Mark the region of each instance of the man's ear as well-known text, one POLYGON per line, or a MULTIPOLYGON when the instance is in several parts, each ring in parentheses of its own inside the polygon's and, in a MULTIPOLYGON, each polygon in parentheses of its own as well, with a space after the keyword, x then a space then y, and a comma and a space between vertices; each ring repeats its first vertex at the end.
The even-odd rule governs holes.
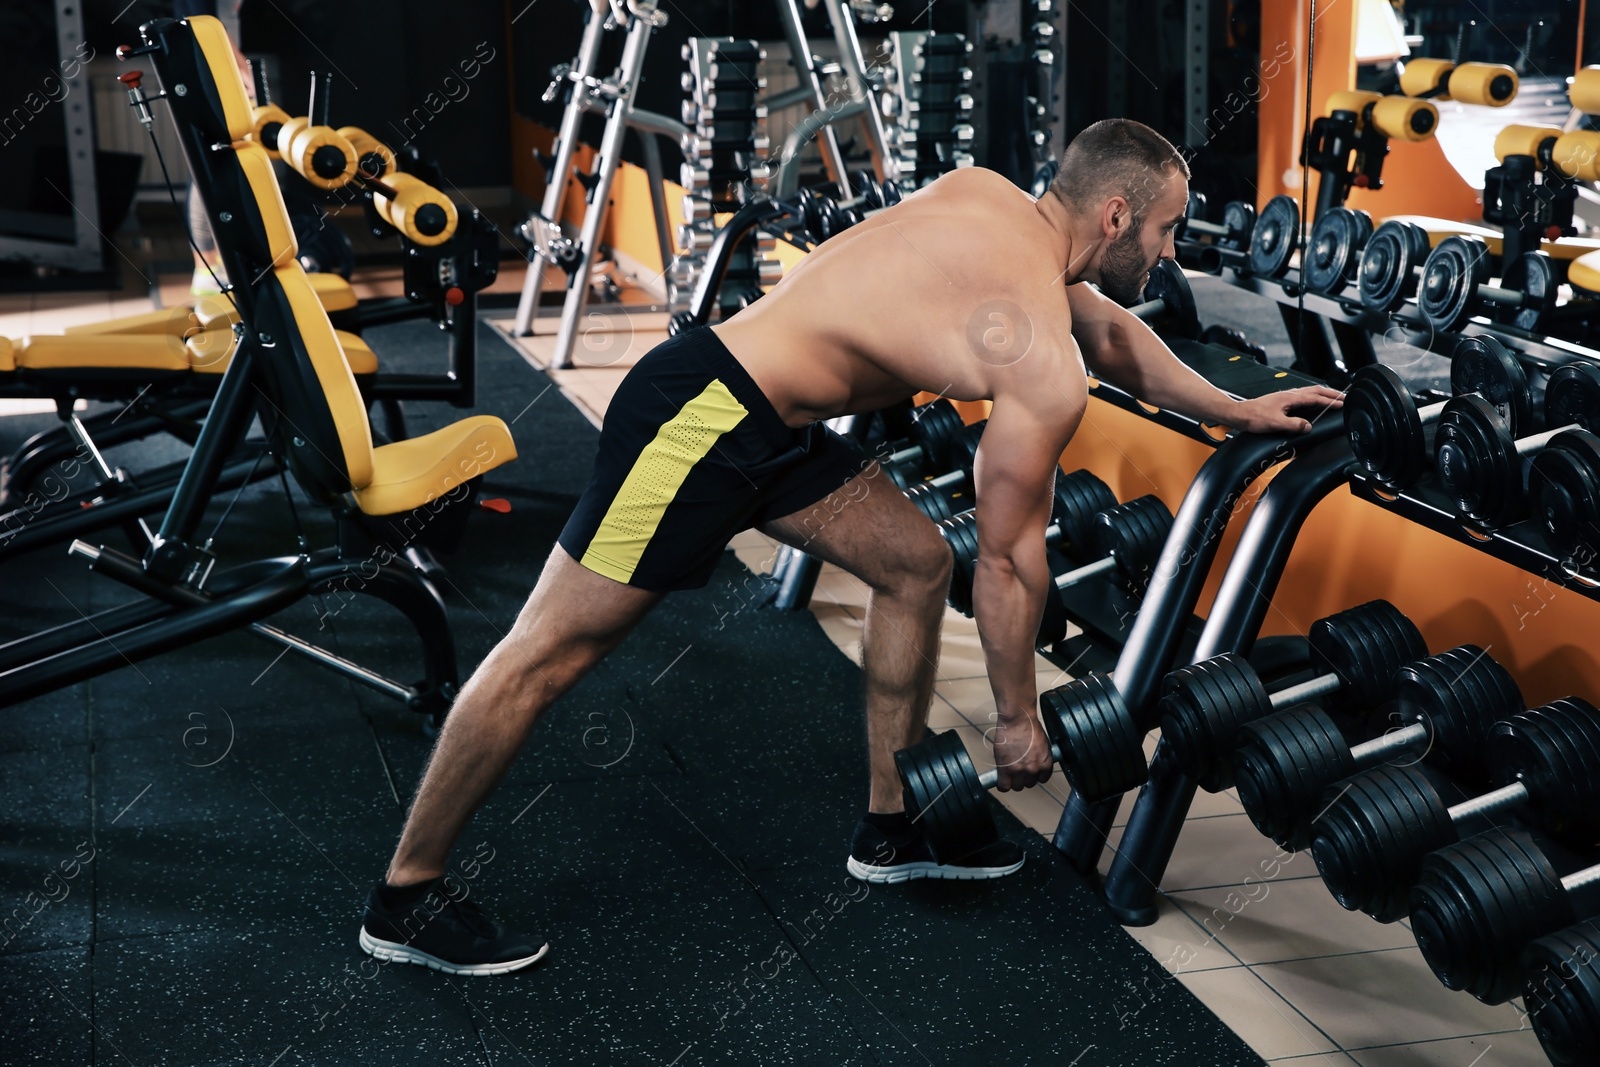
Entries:
POLYGON ((1102 231, 1107 241, 1115 241, 1131 228, 1133 219, 1131 206, 1125 197, 1119 195, 1108 198, 1102 212, 1102 231))

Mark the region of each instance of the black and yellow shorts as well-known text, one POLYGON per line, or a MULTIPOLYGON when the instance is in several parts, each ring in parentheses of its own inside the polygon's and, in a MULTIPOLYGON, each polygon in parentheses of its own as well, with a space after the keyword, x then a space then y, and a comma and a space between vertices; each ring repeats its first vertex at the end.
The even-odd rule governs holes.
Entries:
POLYGON ((711 329, 702 327, 671 337, 644 356, 622 381, 606 413, 593 477, 558 540, 564 550, 589 570, 632 586, 659 592, 705 586, 728 541, 742 530, 798 512, 828 496, 871 465, 860 446, 818 422, 799 429, 786 426, 758 387, 711 329))

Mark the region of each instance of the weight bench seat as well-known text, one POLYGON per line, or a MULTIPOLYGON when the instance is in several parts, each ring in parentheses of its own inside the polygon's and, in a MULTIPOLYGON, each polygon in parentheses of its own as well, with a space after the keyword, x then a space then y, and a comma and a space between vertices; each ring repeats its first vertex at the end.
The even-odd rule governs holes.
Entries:
MULTIPOLYGON (((182 305, 91 323, 67 327, 64 332, 68 334, 171 334, 181 336, 196 326, 208 326, 219 316, 229 317, 230 321, 236 321, 239 315, 225 295, 201 297, 188 305, 182 305)), ((336 274, 323 272, 308 275, 314 292, 330 314, 355 308, 359 302, 349 281, 336 274)))
MULTIPOLYGON (((1477 236, 1486 241, 1490 254, 1498 256, 1501 252, 1502 231, 1478 224, 1418 215, 1395 215, 1381 221, 1397 220, 1416 224, 1428 232, 1430 244, 1435 246, 1449 236, 1477 236)), ((1558 241, 1541 241, 1541 250, 1558 260, 1571 261, 1600 250, 1600 238, 1563 238, 1558 241)))
POLYGON ((1592 293, 1600 293, 1600 250, 1582 255, 1571 262, 1568 269, 1568 281, 1576 288, 1592 293))
MULTIPOLYGON (((226 370, 237 343, 231 323, 222 318, 207 329, 194 328, 187 338, 165 333, 35 335, 19 341, 0 337, 0 372, 33 371, 125 371, 143 374, 187 373, 219 375, 226 370)), ((357 335, 344 331, 334 331, 353 375, 359 377, 376 374, 379 365, 375 352, 357 335)))
POLYGON ((417 509, 450 492, 463 483, 516 456, 516 447, 507 425, 496 416, 480 415, 463 419, 425 435, 376 447, 372 453, 372 480, 350 494, 361 511, 370 515, 392 515, 417 509))

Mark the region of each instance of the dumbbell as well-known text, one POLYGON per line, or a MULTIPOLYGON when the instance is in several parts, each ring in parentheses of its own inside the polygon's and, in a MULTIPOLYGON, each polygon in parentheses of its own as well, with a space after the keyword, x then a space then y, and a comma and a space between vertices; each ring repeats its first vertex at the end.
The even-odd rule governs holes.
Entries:
MULTIPOLYGON (((998 836, 986 798, 986 791, 998 782, 998 770, 977 771, 958 732, 952 730, 933 735, 911 747, 896 752, 894 758, 901 779, 907 816, 921 827, 922 835, 935 859, 944 864, 993 842, 998 836)), ((1059 758, 1059 753, 1052 747, 1052 758, 1059 758)))
POLYGON ((1557 433, 1533 458, 1528 471, 1528 486, 1532 513, 1553 546, 1563 553, 1574 556, 1587 551, 1591 561, 1600 541, 1600 436, 1586 429, 1568 429, 1557 433))
POLYGON ((1364 912, 1381 922, 1392 922, 1406 915, 1408 891, 1417 883, 1427 855, 1460 839, 1460 826, 1468 820, 1529 807, 1547 831, 1563 839, 1588 842, 1600 828, 1600 728, 1593 705, 1573 697, 1507 717, 1492 728, 1485 749, 1491 780, 1508 782, 1500 788, 1454 805, 1448 804, 1425 772, 1419 767, 1381 767, 1358 774, 1329 788, 1334 797, 1314 823, 1311 850, 1326 887, 1345 909, 1364 912))
POLYGON ((1423 759, 1461 780, 1483 780, 1483 745, 1494 723, 1523 709, 1520 694, 1510 675, 1481 649, 1467 644, 1404 666, 1394 684, 1392 721, 1401 725, 1376 738, 1351 747, 1331 715, 1314 705, 1294 708, 1242 726, 1233 759, 1235 784, 1242 805, 1256 827, 1286 851, 1300 851, 1310 846, 1312 821, 1322 808, 1324 791, 1332 783, 1397 758, 1423 759))
POLYGON ((1559 279, 1550 256, 1540 251, 1522 253, 1503 267, 1501 286, 1489 286, 1489 253, 1486 241, 1474 235, 1451 235, 1436 245, 1425 261, 1417 298, 1420 314, 1432 328, 1446 332, 1458 331, 1473 315, 1491 313, 1495 320, 1532 332, 1540 332, 1557 301, 1559 279))
POLYGON ((1281 278, 1287 273, 1294 253, 1299 245, 1301 218, 1298 204, 1291 196, 1279 195, 1270 199, 1255 223, 1249 248, 1249 267, 1252 273, 1271 278, 1281 278))
POLYGON ((1522 994, 1529 1019, 1547 1057, 1558 1067, 1579 1067, 1593 1062, 1594 1050, 1600 1046, 1600 921, 1590 919, 1532 941, 1523 952, 1518 966, 1523 975, 1522 994))
POLYGON ((1160 260, 1149 273, 1140 302, 1128 307, 1130 313, 1155 327, 1160 326, 1173 335, 1193 339, 1200 337, 1201 330, 1197 307, 1192 290, 1180 266, 1173 260, 1160 260))
POLYGON ((1202 194, 1191 192, 1188 213, 1178 226, 1174 235, 1176 240, 1183 240, 1194 235, 1212 236, 1220 247, 1242 252, 1248 250, 1256 221, 1256 213, 1253 205, 1240 201, 1230 201, 1224 205, 1222 224, 1214 223, 1198 217, 1205 209, 1205 199, 1202 194))
MULTIPOLYGON (((1358 369, 1346 393, 1343 417, 1354 457, 1366 476, 1388 492, 1399 492, 1414 485, 1426 469, 1434 441, 1433 431, 1447 405, 1444 401, 1418 408, 1400 377, 1389 367, 1373 365, 1358 369)), ((1531 388, 1521 362, 1496 340, 1485 335, 1460 338, 1451 355, 1451 385, 1454 396, 1479 395, 1513 427, 1529 424, 1532 402, 1531 388)))
POLYGON ((950 401, 940 398, 910 410, 911 428, 908 437, 893 443, 895 447, 890 453, 879 458, 879 462, 900 488, 908 488, 925 471, 940 469, 949 465, 953 458, 950 454, 952 444, 966 427, 959 413, 950 401))
POLYGON ((942 466, 950 469, 925 480, 911 480, 902 469, 892 467, 886 468, 889 475, 916 507, 935 522, 941 522, 971 508, 975 504, 973 474, 977 451, 987 420, 962 427, 945 446, 942 466))
POLYGON ((1547 430, 1516 439, 1514 428, 1483 398, 1469 395, 1452 398, 1440 414, 1435 436, 1435 463, 1439 478, 1453 499, 1460 517, 1487 530, 1502 527, 1523 518, 1528 507, 1526 457, 1538 452, 1563 431, 1582 429, 1593 431, 1600 425, 1600 366, 1584 361, 1564 365, 1551 374, 1545 389, 1544 420, 1547 430))
MULTIPOLYGON (((1087 539, 1074 542, 1095 561, 1053 575, 1053 588, 1058 594, 1094 577, 1115 572, 1130 591, 1137 592, 1144 587, 1174 521, 1169 510, 1156 496, 1148 495, 1123 504, 1117 504, 1094 513, 1088 526, 1087 539)), ((951 546, 955 561, 949 599, 951 606, 968 617, 973 613, 972 589, 979 553, 976 513, 969 513, 941 522, 941 529, 951 546)), ((1052 643, 1043 632, 1037 644, 1052 643)), ((1065 528, 1057 522, 1058 531, 1065 528)))
MULTIPOLYGON (((1092 528, 1097 513, 1119 504, 1110 487, 1091 472, 1081 469, 1068 474, 1057 469, 1054 487, 1051 520, 1045 532, 1046 545, 1059 548, 1075 558, 1090 550, 1092 528)), ((935 508, 925 503, 924 498, 914 495, 913 502, 940 526, 942 534, 947 532, 946 521, 975 522, 975 510, 971 509, 952 516, 947 514, 936 517, 931 513, 935 508)), ((937 499, 946 500, 941 494, 933 494, 937 499)), ((970 615, 970 606, 961 609, 970 615)), ((948 508, 948 503, 941 503, 938 507, 948 508)))
POLYGON ((1430 239, 1426 230, 1418 224, 1392 218, 1378 226, 1361 251, 1357 278, 1359 298, 1363 306, 1375 311, 1394 312, 1404 307, 1407 298, 1414 296, 1423 265, 1431 251, 1430 239))
MULTIPOLYGON (((1504 1003, 1521 990, 1523 952, 1535 941, 1600 912, 1600 865, 1590 866, 1563 876, 1531 835, 1520 829, 1481 834, 1443 848, 1426 859, 1410 898, 1410 921, 1420 949, 1434 974, 1447 988, 1465 991, 1487 1004, 1504 1003)), ((1584 1062, 1593 1062, 1595 1048, 1589 1047, 1584 1062)), ((1586 771, 1592 776, 1598 767, 1591 763, 1586 771)))
POLYGON ((1308 635, 1316 677, 1270 692, 1245 657, 1229 653, 1171 671, 1165 678, 1159 704, 1162 736, 1186 774, 1211 793, 1227 788, 1234 782, 1234 756, 1240 727, 1307 700, 1319 699, 1329 706, 1367 712, 1392 695, 1402 665, 1429 655, 1425 641, 1415 625, 1389 602, 1377 599, 1314 622, 1308 635))
POLYGON ((1357 271, 1365 245, 1374 232, 1372 218, 1365 212, 1343 207, 1334 207, 1325 211, 1314 223, 1302 255, 1301 276, 1309 290, 1326 295, 1337 295, 1356 279, 1357 271))

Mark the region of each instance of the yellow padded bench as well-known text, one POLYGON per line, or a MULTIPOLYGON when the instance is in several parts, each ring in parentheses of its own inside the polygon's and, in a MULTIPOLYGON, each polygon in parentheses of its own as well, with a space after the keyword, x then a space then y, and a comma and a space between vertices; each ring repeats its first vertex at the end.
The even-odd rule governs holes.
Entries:
MULTIPOLYGON (((207 326, 220 313, 237 320, 237 312, 225 296, 208 296, 196 300, 193 305, 184 305, 68 327, 63 332, 69 334, 131 334, 164 333, 182 336, 196 325, 207 326)), ((339 275, 330 273, 308 274, 313 289, 326 310, 332 313, 355 308, 359 302, 349 281, 339 275)))
MULTIPOLYGON (((1417 215, 1396 215, 1392 219, 1416 224, 1427 231, 1431 245, 1436 245, 1449 236, 1468 235, 1481 237, 1489 247, 1490 254, 1499 255, 1501 251, 1502 231, 1477 224, 1417 215)), ((1564 238, 1554 242, 1546 240, 1541 243, 1541 249, 1555 259, 1571 261, 1600 249, 1600 238, 1564 238)))
MULTIPOLYGON (((231 322, 222 320, 207 329, 195 328, 186 338, 170 333, 124 334, 36 335, 17 342, 0 337, 0 373, 21 370, 108 370, 219 375, 225 371, 238 344, 231 322)), ((344 331, 334 331, 352 374, 360 378, 378 373, 378 356, 358 335, 344 331)))
POLYGON ((1575 259, 1568 266, 1568 281, 1576 288, 1592 293, 1600 293, 1600 251, 1585 254, 1575 259))

